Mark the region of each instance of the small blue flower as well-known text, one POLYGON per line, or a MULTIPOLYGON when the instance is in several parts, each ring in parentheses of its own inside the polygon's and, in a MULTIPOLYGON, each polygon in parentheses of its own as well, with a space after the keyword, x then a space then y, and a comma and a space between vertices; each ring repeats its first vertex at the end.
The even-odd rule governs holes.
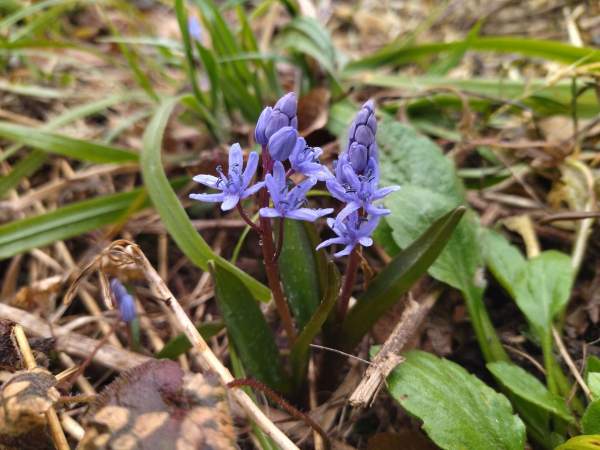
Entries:
POLYGON ((198 42, 204 46, 204 42, 203 29, 198 18, 194 16, 190 16, 188 19, 188 31, 191 37, 198 42))
POLYGON ((297 131, 291 127, 287 126, 282 128, 270 137, 268 148, 269 153, 274 160, 279 161, 284 161, 288 159, 294 150, 298 137, 297 131))
POLYGON ((369 237, 376 228, 380 220, 380 216, 375 216, 370 219, 359 217, 357 212, 355 211, 350 214, 346 220, 338 224, 335 219, 328 218, 327 222, 331 229, 336 233, 338 237, 327 240, 321 243, 315 250, 334 244, 342 244, 347 246, 341 251, 333 255, 337 258, 350 254, 355 247, 360 244, 366 247, 373 245, 373 240, 369 237))
POLYGON ((273 111, 271 107, 266 107, 262 112, 258 120, 255 130, 255 139, 258 144, 262 146, 266 146, 269 140, 265 133, 266 129, 267 123, 273 111))
POLYGON ((199 175, 192 178, 196 181, 212 188, 222 190, 222 193, 214 194, 190 194, 190 198, 206 202, 222 202, 221 209, 225 211, 233 209, 239 201, 255 193, 264 186, 264 182, 260 182, 248 188, 250 182, 256 171, 259 157, 256 153, 252 152, 249 156, 245 171, 242 172, 243 164, 243 157, 241 148, 239 144, 235 144, 231 146, 229 157, 229 178, 224 175, 220 166, 216 167, 220 177, 208 175, 199 175))
POLYGON ((110 282, 110 288, 120 312, 121 318, 124 322, 130 323, 136 318, 137 313, 133 297, 129 295, 125 287, 120 283, 118 279, 114 278, 110 282))
POLYGON ((273 201, 274 208, 270 208, 264 207, 259 210, 260 216, 271 218, 278 217, 289 218, 299 220, 314 221, 318 218, 333 212, 333 208, 321 209, 318 210, 301 207, 307 203, 305 195, 317 182, 316 178, 310 177, 288 191, 289 186, 293 185, 292 181, 286 182, 285 170, 281 162, 276 161, 273 170, 273 175, 267 174, 265 182, 273 201))
POLYGON ((350 161, 355 172, 359 174, 363 172, 370 158, 374 158, 377 163, 379 160, 379 153, 377 144, 375 140, 375 136, 377 129, 377 121, 375 116, 373 103, 370 99, 363 106, 357 115, 349 130, 349 137, 346 148, 346 153, 348 153, 350 161))
POLYGON ((296 172, 308 176, 313 176, 319 181, 323 181, 330 180, 335 178, 327 168, 321 164, 318 158, 324 151, 320 148, 315 148, 307 146, 304 138, 298 138, 293 151, 289 158, 291 164, 291 168, 296 172))
POLYGON ((338 225, 348 216, 353 212, 363 207, 368 214, 375 216, 381 216, 390 214, 390 210, 384 209, 380 206, 375 208, 373 201, 380 200, 392 192, 399 190, 401 186, 392 186, 380 189, 378 187, 380 176, 378 164, 372 157, 365 169, 364 175, 356 175, 349 164, 345 164, 342 169, 344 172, 346 182, 341 184, 336 180, 327 181, 327 187, 331 194, 339 200, 347 203, 346 207, 341 211, 336 219, 338 225))
POLYGON ((289 126, 297 130, 298 122, 296 114, 297 110, 297 100, 293 92, 290 92, 278 100, 273 109, 272 113, 266 122, 265 135, 268 140, 277 132, 284 127, 289 126))

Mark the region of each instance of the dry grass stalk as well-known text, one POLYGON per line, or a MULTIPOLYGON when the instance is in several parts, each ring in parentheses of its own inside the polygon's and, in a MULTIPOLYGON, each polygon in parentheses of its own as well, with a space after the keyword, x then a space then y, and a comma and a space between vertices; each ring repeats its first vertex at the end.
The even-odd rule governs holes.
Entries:
POLYGON ((555 341, 560 352, 575 378, 588 398, 591 403, 594 399, 591 392, 567 351, 561 338, 555 327, 553 325, 552 329, 552 333, 555 341))
MULTIPOLYGON (((120 259, 121 263, 130 262, 135 262, 142 272, 151 286, 155 288, 162 300, 173 313, 182 329, 190 341, 202 354, 203 370, 211 370, 218 374, 221 384, 226 385, 234 379, 229 371, 220 361, 208 346, 175 298, 138 246, 130 243, 124 247, 118 245, 112 247, 114 251, 123 250, 120 259)), ((230 388, 230 393, 251 418, 260 428, 268 436, 283 450, 298 450, 297 446, 276 426, 269 419, 240 387, 230 388)), ((110 255, 114 260, 119 261, 114 255, 110 255)))
MULTIPOLYGON (((51 432, 54 443, 58 450, 70 450, 69 446, 58 418, 56 412, 52 406, 45 413, 51 432)), ((27 369, 33 369, 38 367, 26 337, 26 336, 21 326, 17 325, 13 329, 14 334, 24 360, 27 369)))
POLYGON ((354 408, 360 409, 371 405, 387 377, 396 366, 406 359, 398 354, 420 325, 423 319, 435 303, 441 293, 439 289, 427 296, 423 303, 419 303, 409 298, 399 322, 396 326, 387 340, 373 360, 373 364, 368 367, 360 383, 348 400, 354 408))

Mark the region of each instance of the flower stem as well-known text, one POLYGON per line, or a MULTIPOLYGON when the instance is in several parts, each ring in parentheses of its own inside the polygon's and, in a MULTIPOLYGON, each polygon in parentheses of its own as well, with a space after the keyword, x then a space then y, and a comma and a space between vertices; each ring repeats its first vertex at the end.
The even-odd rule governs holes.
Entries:
POLYGON ((284 224, 284 219, 283 217, 279 219, 278 240, 277 249, 275 255, 274 253, 273 262, 275 263, 277 262, 281 253, 283 244, 284 224))
POLYGON ((291 168, 286 172, 285 177, 286 179, 290 177, 291 175, 295 173, 295 170, 292 168, 291 168))
POLYGON ((343 322, 348 309, 348 305, 352 292, 357 272, 359 258, 358 251, 359 244, 354 248, 350 254, 344 277, 341 293, 340 293, 338 314, 339 313, 340 322, 343 322))
POLYGON ((237 209, 240 215, 247 224, 258 233, 261 235, 263 234, 263 229, 254 223, 250 218, 243 208, 241 204, 241 199, 237 204, 237 209))

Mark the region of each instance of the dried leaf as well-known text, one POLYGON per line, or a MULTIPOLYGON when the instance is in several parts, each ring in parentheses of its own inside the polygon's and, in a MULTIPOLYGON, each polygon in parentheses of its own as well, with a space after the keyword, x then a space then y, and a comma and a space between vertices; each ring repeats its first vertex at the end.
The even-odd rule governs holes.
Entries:
MULTIPOLYGON (((13 372, 21 367, 19 354, 16 350, 12 336, 12 330, 17 323, 6 319, 0 319, 0 368, 8 371, 13 372)), ((56 338, 30 338, 28 341, 39 365, 47 365, 47 360, 46 356, 54 344, 56 338)))
POLYGON ((314 131, 324 127, 327 123, 328 119, 329 103, 331 94, 326 88, 315 88, 306 95, 300 98, 298 102, 297 114, 298 122, 298 131, 300 136, 306 136, 314 131))
POLYGON ((16 295, 10 300, 10 305, 30 312, 39 308, 47 306, 50 296, 59 292, 63 284, 61 275, 50 277, 35 282, 26 287, 22 287, 16 295))
POLYGON ((177 363, 167 360, 151 360, 123 373, 104 390, 93 405, 85 421, 86 434, 82 443, 81 449, 109 449, 126 448, 130 449, 185 448, 211 448, 216 450, 235 448, 235 439, 232 420, 229 411, 225 389, 219 385, 216 378, 196 374, 184 385, 184 373, 177 363))

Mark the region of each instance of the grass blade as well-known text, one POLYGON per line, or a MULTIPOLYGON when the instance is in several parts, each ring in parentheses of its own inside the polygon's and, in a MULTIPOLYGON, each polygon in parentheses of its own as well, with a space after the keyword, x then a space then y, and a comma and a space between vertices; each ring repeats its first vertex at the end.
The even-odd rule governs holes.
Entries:
POLYGON ((22 179, 31 176, 38 168, 42 166, 46 159, 46 155, 43 151, 35 150, 15 165, 10 173, 0 179, 0 199, 9 191, 17 186, 22 179))

